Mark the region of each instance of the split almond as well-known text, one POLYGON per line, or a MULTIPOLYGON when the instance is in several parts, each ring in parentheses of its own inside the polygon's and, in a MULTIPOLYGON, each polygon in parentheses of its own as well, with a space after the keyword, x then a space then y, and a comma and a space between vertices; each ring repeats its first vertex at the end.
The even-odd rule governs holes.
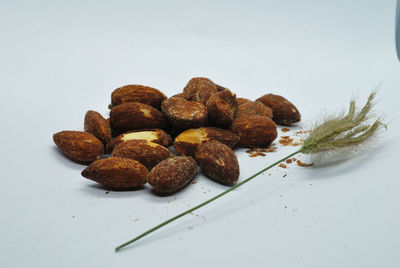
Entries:
POLYGON ((144 165, 148 170, 152 169, 154 166, 163 160, 173 156, 172 152, 166 148, 156 143, 151 142, 144 140, 130 140, 121 143, 116 146, 112 152, 112 156, 117 157, 121 157, 133 159, 138 161, 144 165))
POLYGON ((239 164, 236 156, 234 152, 227 146, 217 141, 208 141, 198 146, 196 151, 195 158, 203 173, 207 176, 214 180, 226 185, 232 185, 236 183, 238 179, 239 175, 239 164))
POLYGON ((207 108, 202 103, 189 101, 185 99, 177 97, 173 97, 166 100, 161 104, 161 108, 163 113, 169 122, 175 127, 179 128, 184 129, 203 126, 207 124, 208 120, 207 113, 207 108))
POLYGON ((236 113, 237 107, 236 95, 228 90, 224 90, 217 93, 211 96, 208 100, 206 104, 208 115, 209 121, 214 124, 220 126, 226 126, 231 124, 236 113))
POLYGON ((272 109, 273 113, 273 119, 277 124, 284 125, 289 125, 293 123, 299 122, 301 120, 301 116, 297 108, 290 102, 285 98, 281 96, 272 94, 267 94, 257 99, 257 100, 263 103, 272 109))
POLYGON ((163 193, 172 193, 177 191, 185 186, 194 178, 197 173, 198 167, 196 162, 193 158, 186 156, 178 156, 166 159, 155 166, 150 172, 147 178, 148 182, 153 188, 156 192, 163 193))
POLYGON ((71 159, 78 162, 91 162, 98 159, 102 156, 104 150, 102 142, 90 133, 78 131, 62 131, 53 135, 53 139, 58 148, 67 156, 71 159))
POLYGON ((195 77, 197 78, 192 78, 187 84, 184 89, 183 92, 185 96, 185 99, 192 101, 197 102, 204 104, 206 104, 207 100, 214 94, 218 91, 215 85, 210 79, 202 77, 195 77))
POLYGON ((116 146, 121 143, 126 141, 133 140, 144 140, 162 145, 162 146, 167 147, 171 145, 172 144, 172 140, 169 134, 168 134, 164 131, 160 129, 147 129, 149 130, 144 130, 130 131, 122 134, 111 140, 111 141, 107 146, 107 150, 108 152, 112 152, 115 147, 116 146))
POLYGON ((181 155, 186 155, 194 157, 197 146, 208 140, 216 140, 232 148, 238 143, 240 138, 237 135, 230 131, 215 127, 202 127, 195 129, 189 129, 181 133, 175 138, 174 143, 174 147, 177 153, 181 155))
POLYGON ((117 106, 111 109, 110 114, 110 122, 112 130, 119 133, 128 131, 133 130, 149 128, 164 128, 167 126, 167 122, 161 112, 152 106, 141 103, 135 102, 128 102, 117 106))
POLYGON ((112 105, 115 106, 119 105, 123 103, 132 102, 137 102, 149 105, 159 109, 161 104, 167 97, 159 90, 154 88, 141 85, 127 85, 122 87, 121 87, 114 90, 111 95, 112 105))
POLYGON ((240 142, 239 140, 238 146, 251 148, 256 147, 267 147, 272 141, 276 139, 277 135, 277 131, 275 123, 269 118, 264 116, 252 115, 254 116, 246 116, 235 119, 231 126, 230 125, 230 130, 240 137, 240 142))
POLYGON ((115 189, 127 189, 142 186, 146 183, 146 179, 148 174, 148 171, 144 165, 135 160, 125 158, 115 157, 109 157, 111 158, 101 159, 96 161, 89 165, 86 169, 82 171, 81 175, 86 178, 97 182, 103 185, 108 188, 115 189))
POLYGON ((107 144, 111 139, 111 130, 110 125, 108 120, 104 118, 101 114, 95 111, 90 110, 86 112, 84 120, 84 130, 89 133, 90 133, 96 137, 104 143, 102 144, 107 144))

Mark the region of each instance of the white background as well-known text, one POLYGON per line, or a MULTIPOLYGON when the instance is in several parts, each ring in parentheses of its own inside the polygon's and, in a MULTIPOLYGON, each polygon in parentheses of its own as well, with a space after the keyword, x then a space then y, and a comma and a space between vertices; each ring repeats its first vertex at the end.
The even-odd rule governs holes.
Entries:
MULTIPOLYGON (((395 1, 72 1, 4 1, 0 1, 0 85, 1 139, 2 143, 0 187, 0 267, 297 267, 400 267, 400 177, 398 173, 399 137, 400 64, 395 54, 394 33, 395 1), (198 176, 198 182, 169 197, 158 197, 149 188, 132 192, 109 192, 81 176, 80 172, 85 166, 71 162, 58 151, 52 141, 52 134, 62 130, 82 130, 84 113, 90 108, 107 115, 112 90, 125 84, 134 83, 154 86, 170 96, 181 91, 188 80, 196 76, 204 76, 233 90, 240 97, 256 98, 270 92, 283 95, 296 104, 302 114, 305 129, 321 113, 344 109, 351 97, 356 96, 362 104, 372 89, 380 87, 377 109, 385 115, 390 127, 370 151, 349 161, 321 167, 304 168, 291 164, 287 170, 276 167, 238 190, 186 217, 158 231, 119 253, 114 253, 114 247, 160 222, 227 189, 203 176, 198 176)), ((237 150, 243 179, 295 149, 286 147, 264 157, 251 158, 242 150, 237 150)), ((301 155, 303 162, 312 161, 301 155)))

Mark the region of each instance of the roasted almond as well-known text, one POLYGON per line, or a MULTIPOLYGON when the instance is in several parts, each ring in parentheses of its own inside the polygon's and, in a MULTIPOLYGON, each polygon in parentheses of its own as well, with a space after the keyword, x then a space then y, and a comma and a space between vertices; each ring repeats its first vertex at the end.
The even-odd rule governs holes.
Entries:
POLYGON ((258 115, 267 117, 272 118, 273 114, 272 109, 260 102, 250 102, 252 101, 245 103, 238 106, 235 116, 235 119, 238 118, 246 116, 258 115))
POLYGON ((198 167, 195 160, 191 157, 185 156, 177 156, 164 160, 155 166, 150 172, 147 179, 149 183, 154 189, 156 191, 160 193, 172 193, 178 191, 190 182, 194 178, 197 173, 198 167))
POLYGON ((138 162, 138 161, 126 158, 114 157, 108 157, 110 158, 102 159, 98 160, 90 164, 87 168, 82 171, 81 175, 86 178, 97 182, 103 185, 108 188, 115 189, 127 189, 142 186, 146 183, 146 179, 148 174, 148 171, 145 166, 138 162))
POLYGON ((130 131, 122 134, 113 139, 109 142, 107 146, 107 150, 108 152, 112 152, 116 145, 117 146, 119 143, 124 142, 130 140, 145 140, 159 144, 165 147, 169 147, 172 143, 172 139, 169 134, 168 134, 164 131, 160 129, 147 129, 149 130, 144 130, 130 131))
POLYGON ((222 126, 226 126, 231 124, 237 109, 236 95, 228 90, 224 90, 217 93, 211 96, 208 100, 206 104, 208 115, 209 121, 215 125, 222 126))
POLYGON ((189 129, 181 133, 175 138, 174 143, 174 147, 177 153, 181 155, 185 155, 194 157, 197 146, 206 141, 211 140, 216 140, 232 148, 238 143, 240 138, 237 135, 230 131, 215 127, 203 127, 195 129, 189 129))
POLYGON ((269 118, 264 116, 252 115, 254 116, 247 116, 236 119, 234 121, 230 127, 230 130, 240 137, 240 142, 239 140, 238 146, 243 147, 247 147, 251 148, 256 147, 267 147, 277 136, 277 131, 275 123, 269 118))
POLYGON ((89 133, 90 133, 96 137, 104 143, 102 144, 107 144, 111 139, 111 128, 108 120, 104 118, 101 114, 95 111, 90 110, 86 112, 84 120, 84 130, 89 133))
POLYGON ((214 94, 217 92, 216 86, 215 85, 210 79, 202 77, 195 77, 197 78, 192 78, 187 84, 184 89, 183 92, 185 96, 185 99, 192 101, 197 102, 204 104, 206 104, 207 100, 214 94))
POLYGON ((203 143, 198 146, 196 151, 195 158, 203 173, 207 176, 214 180, 227 185, 232 185, 236 183, 238 179, 239 175, 239 164, 236 156, 234 152, 227 146, 217 141, 208 141, 203 143))
POLYGON ((245 103, 252 102, 251 100, 244 98, 237 98, 237 102, 238 106, 239 106, 245 103))
POLYGON ((134 102, 129 102, 116 106, 110 110, 110 122, 112 130, 119 133, 134 130, 148 128, 164 128, 168 125, 163 115, 160 111, 153 107, 142 103, 134 102))
POLYGON ((161 109, 163 113, 169 122, 175 127, 179 128, 184 129, 203 126, 207 124, 208 120, 207 115, 207 108, 201 103, 197 102, 189 101, 185 99, 177 97, 173 97, 166 100, 161 104, 161 109))
POLYGON ((290 102, 285 98, 281 96, 272 94, 267 94, 257 99, 257 100, 263 103, 271 108, 273 112, 273 119, 277 124, 284 125, 289 125, 293 123, 299 122, 301 120, 301 116, 297 108, 290 102))
POLYGON ((140 85, 127 85, 116 89, 112 92, 111 97, 112 105, 115 106, 119 105, 123 103, 132 102, 137 102, 146 104, 154 107, 159 109, 162 102, 167 98, 162 92, 157 89, 151 87, 140 85))
POLYGON ((224 91, 225 90, 229 90, 229 89, 220 85, 214 83, 216 87, 217 92, 224 91))
POLYGON ((117 157, 121 157, 133 159, 138 161, 144 165, 148 170, 152 169, 154 166, 163 160, 173 156, 172 152, 166 148, 156 143, 151 142, 146 140, 130 140, 118 144, 114 149, 111 156, 117 157))
POLYGON ((90 133, 78 131, 62 131, 53 135, 53 139, 58 148, 67 156, 71 159, 78 162, 91 162, 98 159, 102 156, 104 150, 102 142, 90 133))

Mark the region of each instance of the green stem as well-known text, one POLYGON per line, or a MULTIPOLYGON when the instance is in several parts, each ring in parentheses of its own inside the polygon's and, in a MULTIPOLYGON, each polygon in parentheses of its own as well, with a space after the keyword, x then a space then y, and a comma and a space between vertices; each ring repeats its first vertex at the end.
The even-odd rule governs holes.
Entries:
POLYGON ((296 151, 277 161, 265 168, 254 174, 248 178, 237 184, 231 187, 225 191, 217 195, 198 205, 175 216, 163 222, 156 226, 137 236, 131 240, 126 242, 115 248, 115 251, 118 251, 124 247, 136 241, 168 224, 180 218, 185 215, 190 213, 200 208, 217 199, 239 187, 248 182, 257 176, 276 165, 285 160, 301 152, 303 150, 301 149, 297 151, 296 151))

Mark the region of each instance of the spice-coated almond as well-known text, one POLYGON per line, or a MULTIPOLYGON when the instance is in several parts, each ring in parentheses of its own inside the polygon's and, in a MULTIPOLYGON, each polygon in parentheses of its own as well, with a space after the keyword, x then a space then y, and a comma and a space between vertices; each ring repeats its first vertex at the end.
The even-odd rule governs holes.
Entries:
POLYGON ((237 98, 237 100, 238 106, 239 106, 245 103, 252 102, 251 100, 244 98, 237 98))
POLYGON ((133 130, 149 128, 164 128, 168 125, 163 115, 160 111, 153 107, 142 103, 134 102, 128 102, 117 106, 111 109, 110 114, 110 122, 112 130, 119 133, 128 131, 133 130))
POLYGON ((236 95, 228 90, 224 90, 217 93, 211 96, 208 100, 206 104, 207 109, 208 113, 208 117, 210 122, 216 125, 222 126, 226 126, 231 124, 236 113, 237 107, 236 95))
POLYGON ((232 185, 236 183, 238 179, 239 175, 239 164, 236 156, 234 152, 227 146, 217 141, 207 141, 198 146, 196 152, 195 158, 203 173, 214 180, 227 185, 232 185))
POLYGON ((208 120, 207 113, 207 108, 202 103, 189 101, 185 99, 177 97, 166 99, 161 105, 161 108, 163 113, 169 122, 175 127, 179 128, 184 129, 203 126, 207 124, 208 120))
POLYGON ((160 129, 146 129, 148 130, 143 130, 131 131, 124 133, 111 140, 112 141, 107 144, 107 150, 108 152, 112 152, 115 147, 116 146, 120 143, 130 140, 145 140, 159 144, 165 147, 169 147, 172 143, 172 139, 169 134, 168 134, 164 131, 160 129))
POLYGON ((234 121, 230 127, 230 130, 240 137, 240 142, 239 140, 238 146, 251 148, 256 147, 267 147, 277 136, 277 131, 275 123, 269 118, 264 116, 252 115, 254 116, 247 116, 236 119, 234 121))
POLYGON ((258 115, 267 117, 272 118, 273 114, 272 109, 260 102, 256 101, 257 102, 248 102, 238 106, 235 116, 235 119, 246 116, 258 115))
POLYGON ((211 140, 216 140, 232 148, 239 142, 240 137, 230 131, 215 127, 202 127, 195 129, 189 129, 181 133, 175 138, 174 143, 174 147, 177 153, 181 155, 186 155, 194 157, 197 146, 206 141, 211 140))
POLYGON ((101 114, 95 111, 90 110, 85 114, 84 123, 84 130, 89 133, 90 133, 99 139, 104 143, 102 144, 107 144, 111 139, 111 128, 108 120, 104 118, 101 114))
POLYGON ((229 89, 220 85, 214 83, 216 87, 217 92, 224 91, 225 90, 229 90, 229 89))
POLYGON ((154 167, 150 172, 147 178, 148 182, 154 189, 156 191, 160 193, 172 193, 177 191, 185 186, 194 178, 197 173, 198 167, 196 161, 192 157, 184 156, 174 156, 176 157, 169 158, 161 162, 154 167))
POLYGON ((216 86, 215 85, 210 79, 202 77, 195 77, 197 78, 192 78, 187 84, 184 89, 183 92, 185 95, 185 99, 196 102, 201 102, 199 103, 205 104, 210 97, 217 92, 216 86))
POLYGON ((90 133, 78 131, 62 131, 53 135, 53 139, 58 148, 67 156, 71 159, 78 162, 91 162, 98 159, 102 156, 104 150, 102 142, 90 133))
POLYGON ((115 106, 119 105, 123 103, 132 102, 137 102, 146 104, 154 107, 159 109, 161 104, 167 97, 159 90, 154 88, 141 85, 128 85, 121 87, 114 90, 111 95, 112 105, 115 106))
POLYGON ((121 157, 133 159, 138 161, 144 165, 148 170, 152 169, 154 166, 163 160, 173 156, 172 152, 166 148, 156 143, 151 142, 144 140, 130 140, 118 144, 114 149, 111 156, 117 157, 121 157))
POLYGON ((115 189, 127 189, 142 186, 146 183, 146 179, 148 174, 146 167, 137 161, 132 159, 116 157, 108 157, 110 158, 102 159, 98 160, 90 164, 86 169, 82 171, 81 175, 86 178, 97 182, 103 185, 108 188, 115 189))
POLYGON ((290 102, 285 98, 281 96, 272 94, 267 94, 257 99, 257 100, 263 103, 271 108, 273 112, 273 119, 277 124, 284 125, 289 125, 293 123, 299 122, 301 120, 301 116, 297 108, 290 102))

